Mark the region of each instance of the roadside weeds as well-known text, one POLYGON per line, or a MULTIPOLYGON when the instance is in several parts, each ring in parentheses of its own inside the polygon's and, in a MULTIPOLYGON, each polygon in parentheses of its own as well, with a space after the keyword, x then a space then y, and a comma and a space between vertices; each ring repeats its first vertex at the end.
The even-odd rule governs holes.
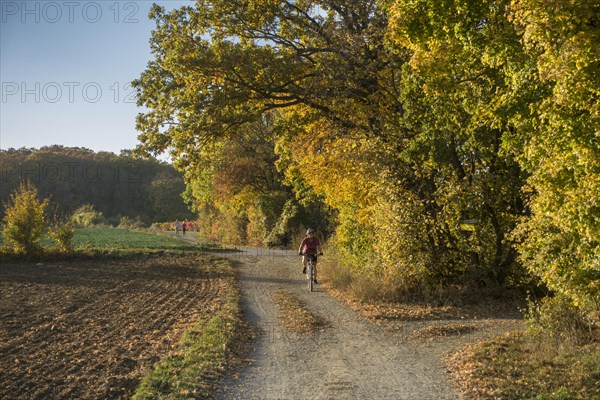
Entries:
POLYGON ((519 331, 514 331, 486 340, 469 344, 445 359, 446 365, 457 387, 467 398, 478 399, 501 399, 512 400, 533 399, 537 400, 546 399, 600 399, 600 343, 593 343, 585 346, 561 348, 550 343, 541 343, 519 331))

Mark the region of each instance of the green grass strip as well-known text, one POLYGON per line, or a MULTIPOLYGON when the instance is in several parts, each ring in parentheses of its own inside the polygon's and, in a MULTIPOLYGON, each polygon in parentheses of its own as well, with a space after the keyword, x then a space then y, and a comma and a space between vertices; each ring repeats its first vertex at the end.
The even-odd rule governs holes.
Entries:
POLYGON ((233 359, 232 351, 238 338, 238 333, 241 321, 239 307, 240 294, 233 286, 224 292, 221 306, 213 315, 202 318, 189 330, 185 332, 182 338, 179 349, 175 354, 165 357, 155 365, 154 369, 143 378, 132 399, 174 399, 207 398, 211 396, 224 372, 233 359))
POLYGON ((94 249, 127 250, 136 251, 134 250, 201 250, 210 247, 210 245, 189 243, 176 238, 157 235, 143 232, 117 228, 103 227, 96 227, 92 228, 86 228, 77 230, 74 240, 75 250, 94 249))

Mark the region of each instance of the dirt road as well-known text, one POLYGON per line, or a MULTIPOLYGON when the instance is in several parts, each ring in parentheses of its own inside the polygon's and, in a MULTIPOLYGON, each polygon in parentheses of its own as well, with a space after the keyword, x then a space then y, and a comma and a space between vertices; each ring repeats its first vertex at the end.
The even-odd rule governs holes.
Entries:
POLYGON ((318 287, 316 292, 308 293, 300 267, 300 259, 292 252, 247 250, 242 253, 228 256, 238 262, 243 298, 243 305, 248 320, 258 326, 262 332, 250 356, 254 362, 237 376, 229 379, 216 398, 223 399, 410 399, 460 399, 450 384, 440 358, 448 350, 448 343, 423 342, 405 333, 391 332, 364 320, 353 311, 318 287), (326 321, 326 326, 319 332, 301 335, 285 332, 278 321, 278 309, 271 295, 278 289, 289 291, 306 305, 308 309, 326 321))

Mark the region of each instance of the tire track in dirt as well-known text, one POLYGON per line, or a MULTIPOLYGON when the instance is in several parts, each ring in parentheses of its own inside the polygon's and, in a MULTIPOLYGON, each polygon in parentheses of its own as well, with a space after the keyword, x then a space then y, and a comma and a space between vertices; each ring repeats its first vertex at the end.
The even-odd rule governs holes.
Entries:
POLYGON ((416 399, 422 400, 455 399, 460 398, 452 387, 442 365, 438 349, 424 346, 417 341, 395 334, 364 320, 339 301, 334 299, 317 286, 317 292, 309 293, 300 270, 300 259, 291 252, 262 252, 253 250, 251 257, 248 253, 234 254, 227 256, 237 261, 243 297, 243 306, 247 320, 257 326, 262 332, 251 353, 252 365, 244 369, 238 378, 229 378, 216 398, 221 399, 416 399), (302 301, 311 311, 327 322, 327 328, 319 332, 307 334, 286 333, 279 324, 277 308, 271 296, 278 289, 287 290, 302 301))

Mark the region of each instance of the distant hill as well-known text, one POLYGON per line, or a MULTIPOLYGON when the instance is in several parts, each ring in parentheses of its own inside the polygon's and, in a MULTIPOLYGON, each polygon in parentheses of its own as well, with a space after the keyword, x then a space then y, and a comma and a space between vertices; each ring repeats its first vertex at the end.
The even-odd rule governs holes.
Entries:
POLYGON ((37 149, 16 149, 0 150, 0 201, 0 217, 4 212, 4 206, 10 194, 22 180, 30 180, 38 189, 41 197, 49 197, 61 213, 69 213, 84 204, 91 204, 110 221, 118 221, 120 217, 126 216, 134 219, 139 218, 145 223, 160 222, 193 217, 180 195, 185 189, 183 177, 172 165, 153 159, 134 159, 128 151, 124 151, 119 155, 109 152, 95 152, 89 149, 58 146, 54 145, 37 149))

